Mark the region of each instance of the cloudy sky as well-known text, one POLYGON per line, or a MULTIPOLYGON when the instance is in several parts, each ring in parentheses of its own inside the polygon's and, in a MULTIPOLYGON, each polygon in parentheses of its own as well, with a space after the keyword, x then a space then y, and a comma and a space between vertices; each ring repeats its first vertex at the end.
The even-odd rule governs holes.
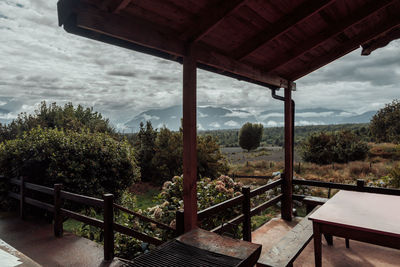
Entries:
MULTIPOLYGON (((116 125, 121 125, 139 113, 149 109, 166 107, 181 104, 181 65, 154 57, 96 42, 67 33, 57 25, 56 0, 0 0, 0 119, 12 118, 22 111, 32 112, 41 101, 62 103, 69 102, 91 106, 105 115, 116 125), (6 113, 1 110, 11 111, 6 113)), ((360 113, 370 110, 376 110, 395 98, 399 98, 400 86, 400 41, 398 40, 366 57, 361 57, 358 50, 296 82, 298 90, 294 94, 297 108, 320 107, 339 109, 360 113)), ((199 70, 198 75, 198 104, 232 108, 239 108, 254 112, 279 108, 282 104, 270 98, 270 91, 264 88, 199 70)))

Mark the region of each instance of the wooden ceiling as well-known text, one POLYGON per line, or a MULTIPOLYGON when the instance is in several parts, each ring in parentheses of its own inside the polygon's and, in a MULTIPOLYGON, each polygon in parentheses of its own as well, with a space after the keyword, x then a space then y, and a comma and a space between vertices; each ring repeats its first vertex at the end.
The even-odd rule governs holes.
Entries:
POLYGON ((368 54, 375 49, 383 46, 394 39, 399 38, 400 20, 400 0, 239 0, 59 0, 58 5, 59 23, 66 31, 93 39, 180 62, 189 49, 195 53, 199 68, 208 70, 269 87, 288 87, 294 81, 354 50, 363 45, 363 54, 368 54))

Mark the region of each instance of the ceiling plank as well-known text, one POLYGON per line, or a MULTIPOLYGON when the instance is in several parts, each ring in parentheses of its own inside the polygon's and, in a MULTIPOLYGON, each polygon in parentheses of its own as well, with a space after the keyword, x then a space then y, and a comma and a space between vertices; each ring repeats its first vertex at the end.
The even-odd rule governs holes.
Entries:
POLYGON ((351 52, 359 48, 363 44, 392 29, 400 25, 400 18, 397 13, 396 15, 389 16, 382 22, 375 25, 371 28, 356 36, 351 38, 340 46, 336 47, 330 52, 320 57, 319 57, 306 67, 301 69, 302 71, 287 75, 293 80, 296 80, 310 73, 351 52))
POLYGON ((381 0, 379 1, 373 1, 367 4, 361 9, 353 13, 347 18, 340 21, 327 29, 316 35, 308 38, 309 42, 305 42, 300 45, 295 47, 286 53, 282 53, 277 61, 272 62, 272 64, 267 66, 265 69, 266 72, 270 72, 274 71, 279 68, 300 57, 307 52, 317 47, 325 41, 329 39, 334 37, 340 33, 367 18, 375 14, 383 8, 387 7, 387 6, 396 1, 397 0, 381 0))
POLYGON ((225 18, 230 14, 234 12, 244 4, 248 0, 231 0, 227 1, 223 0, 213 4, 213 6, 209 7, 196 16, 198 19, 194 19, 193 23, 180 37, 184 40, 191 42, 197 42, 203 38, 207 34, 211 31, 225 18))
POLYGON ((321 10, 336 0, 321 0, 319 1, 308 1, 302 4, 289 14, 284 16, 270 26, 266 28, 250 39, 246 41, 231 53, 237 60, 241 60, 245 57, 253 52, 268 42, 276 38, 289 31, 292 27, 308 18, 321 10))
MULTIPOLYGON (((124 17, 99 10, 89 6, 84 6, 73 11, 76 15, 76 21, 67 21, 64 23, 75 23, 78 27, 109 36, 165 52, 172 55, 179 56, 183 56, 185 53, 186 42, 181 41, 170 29, 164 28, 158 25, 153 25, 149 22, 135 17, 124 17)), ((256 81, 278 87, 287 88, 291 82, 283 78, 276 75, 266 73, 261 69, 255 66, 240 62, 211 50, 197 43, 194 47, 198 62, 208 66, 256 81)))
POLYGON ((132 1, 133 0, 121 0, 118 5, 114 6, 111 11, 111 13, 118 13, 122 10, 126 8, 132 1))

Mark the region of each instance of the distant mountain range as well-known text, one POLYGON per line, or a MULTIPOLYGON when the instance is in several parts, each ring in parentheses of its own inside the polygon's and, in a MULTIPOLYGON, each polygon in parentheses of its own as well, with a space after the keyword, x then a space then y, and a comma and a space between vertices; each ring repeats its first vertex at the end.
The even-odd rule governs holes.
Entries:
MULTIPOLYGON (((283 109, 279 110, 267 110, 257 114, 253 114, 247 111, 239 109, 232 109, 208 106, 204 107, 198 107, 197 112, 198 130, 238 129, 246 122, 257 122, 261 123, 266 127, 274 127, 283 126, 283 109)), ((296 125, 302 126, 307 125, 324 125, 333 124, 356 123, 368 123, 377 111, 370 111, 360 114, 353 113, 342 110, 321 108, 315 108, 311 109, 297 109, 295 116, 296 125)), ((178 130, 181 124, 182 112, 182 106, 174 106, 162 109, 154 109, 143 112, 136 116, 124 124, 133 131, 138 131, 140 122, 151 121, 154 128, 159 128, 165 125, 168 129, 178 130)))

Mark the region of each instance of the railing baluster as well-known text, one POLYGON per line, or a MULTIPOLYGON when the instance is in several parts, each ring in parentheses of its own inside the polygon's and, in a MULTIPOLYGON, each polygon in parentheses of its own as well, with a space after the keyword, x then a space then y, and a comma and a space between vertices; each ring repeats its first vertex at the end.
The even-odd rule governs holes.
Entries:
POLYGON ((357 187, 358 191, 364 192, 362 191, 364 191, 365 181, 362 179, 357 179, 357 187))
POLYGON ((179 236, 183 234, 184 232, 184 214, 183 210, 177 210, 176 213, 176 235, 179 236))
POLYGON ((61 184, 55 184, 54 187, 54 235, 57 237, 62 237, 63 235, 63 217, 61 214, 61 209, 63 205, 63 201, 61 197, 61 192, 63 185, 61 184))
POLYGON ((25 219, 25 181, 24 181, 25 179, 22 175, 20 178, 20 217, 22 220, 25 219))
POLYGON ((114 221, 113 206, 113 198, 114 198, 113 194, 105 194, 103 195, 104 203, 104 260, 107 261, 112 261, 114 256, 114 238, 113 225, 114 221))
POLYGON ((243 226, 243 240, 251 242, 251 204, 250 199, 251 201, 250 194, 250 187, 246 186, 247 187, 242 187, 242 193, 244 197, 242 204, 242 209, 244 217, 243 226))

